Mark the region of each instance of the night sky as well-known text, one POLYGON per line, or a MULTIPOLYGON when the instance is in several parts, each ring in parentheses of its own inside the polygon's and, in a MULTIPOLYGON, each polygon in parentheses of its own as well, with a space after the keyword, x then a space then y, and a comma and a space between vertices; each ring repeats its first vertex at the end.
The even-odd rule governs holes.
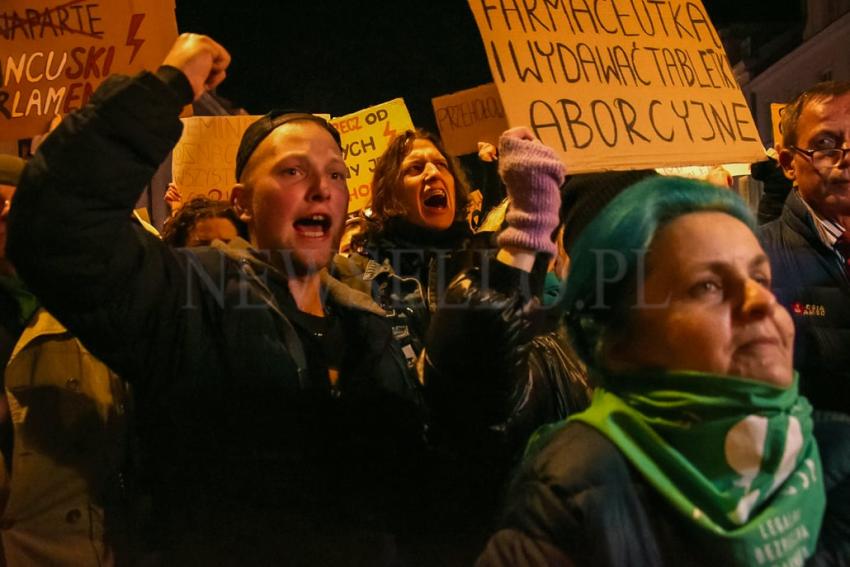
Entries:
MULTIPOLYGON (((178 30, 209 34, 225 46, 234 59, 219 93, 253 113, 263 113, 272 108, 293 108, 342 115, 397 97, 403 97, 416 125, 436 131, 430 98, 492 81, 485 53, 471 12, 465 0, 413 0, 350 2, 342 0, 308 0, 304 2, 250 2, 243 0, 176 0, 178 30)), ((703 1, 717 27, 733 21, 802 21, 800 0, 774 0, 766 11, 761 3, 738 0, 707 0, 703 1)))

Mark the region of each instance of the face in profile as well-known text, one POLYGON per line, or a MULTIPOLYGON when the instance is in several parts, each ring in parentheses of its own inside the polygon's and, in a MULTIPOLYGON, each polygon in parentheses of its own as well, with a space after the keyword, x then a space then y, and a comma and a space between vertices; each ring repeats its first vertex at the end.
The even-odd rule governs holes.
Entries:
POLYGON ((455 180, 449 168, 448 160, 430 140, 417 138, 413 140, 412 146, 401 165, 401 179, 397 197, 406 212, 404 219, 411 224, 433 230, 444 230, 450 227, 454 221, 456 209, 455 180))
POLYGON ((676 371, 687 370, 743 377, 785 387, 791 384, 793 375, 792 359, 794 330, 790 315, 776 300, 770 289, 771 275, 769 262, 755 236, 746 225, 728 214, 717 212, 698 212, 680 216, 658 231, 648 253, 646 276, 624 335, 612 342, 609 355, 614 371, 657 369, 676 371))
POLYGON ((241 216, 248 224, 253 244, 261 250, 284 251, 291 255, 294 267, 301 272, 314 272, 326 266, 337 251, 348 203, 347 170, 339 147, 328 131, 319 125, 309 121, 284 123, 268 135, 261 143, 247 164, 242 183, 234 189, 241 216))
MULTIPOLYGON (((780 154, 780 161, 787 177, 796 183, 801 196, 817 213, 832 220, 838 220, 842 217, 850 216, 850 164, 847 155, 835 166, 819 163, 808 156, 788 148, 783 148, 780 154)), ((804 107, 797 122, 797 141, 796 146, 804 150, 819 150, 845 147, 850 145, 850 93, 842 95, 809 101, 804 107)))

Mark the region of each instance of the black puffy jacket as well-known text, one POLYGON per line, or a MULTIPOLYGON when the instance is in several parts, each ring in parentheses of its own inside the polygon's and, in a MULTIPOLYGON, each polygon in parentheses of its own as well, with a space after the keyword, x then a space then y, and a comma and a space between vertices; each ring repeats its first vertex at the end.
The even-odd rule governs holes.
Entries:
MULTIPOLYGON (((477 567, 670 567, 689 566, 712 567, 731 564, 729 558, 719 556, 711 546, 690 541, 681 528, 681 516, 645 480, 611 441, 588 424, 571 422, 562 427, 553 429, 540 442, 541 448, 524 462, 513 482, 499 530, 492 537, 477 562, 477 567)), ((844 566, 850 563, 850 418, 841 414, 816 412, 813 416, 815 437, 821 453, 827 504, 817 549, 807 563, 809 567, 844 566)))
POLYGON ((763 226, 760 231, 764 247, 771 261, 773 277, 773 288, 779 301, 790 311, 796 327, 794 366, 801 373, 800 390, 810 401, 815 408, 850 413, 850 282, 844 273, 835 252, 827 248, 819 237, 809 213, 796 191, 787 198, 780 218, 763 226))
POLYGON ((43 145, 23 173, 10 218, 9 252, 18 270, 40 299, 90 350, 134 385, 141 437, 147 442, 153 463, 154 515, 170 565, 245 565, 390 564, 394 557, 393 531, 402 531, 406 498, 419 473, 423 427, 419 388, 409 375, 382 311, 367 297, 327 277, 324 283, 332 315, 339 319, 347 347, 341 365, 337 391, 315 380, 301 338, 281 308, 292 301, 286 282, 250 250, 207 248, 175 252, 153 236, 136 233, 129 216, 137 197, 181 134, 180 109, 192 98, 188 81, 178 71, 164 67, 157 75, 145 72, 134 78, 113 77, 103 83, 86 107, 68 116, 43 145))

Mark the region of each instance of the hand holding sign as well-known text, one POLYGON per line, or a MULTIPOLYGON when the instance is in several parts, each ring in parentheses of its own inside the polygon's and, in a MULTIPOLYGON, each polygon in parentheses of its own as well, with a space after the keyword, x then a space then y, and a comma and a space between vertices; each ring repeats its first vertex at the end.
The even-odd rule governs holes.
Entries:
POLYGON ((195 101, 207 90, 211 90, 223 81, 226 75, 226 71, 231 59, 229 53, 219 44, 207 36, 197 34, 185 33, 180 35, 163 61, 163 65, 171 65, 184 73, 191 84, 195 101))

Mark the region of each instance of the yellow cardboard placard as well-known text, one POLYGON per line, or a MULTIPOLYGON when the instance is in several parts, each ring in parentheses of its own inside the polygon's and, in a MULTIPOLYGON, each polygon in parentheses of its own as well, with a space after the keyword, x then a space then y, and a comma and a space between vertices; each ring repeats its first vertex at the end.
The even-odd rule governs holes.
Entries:
POLYGON ((196 195, 202 195, 212 199, 229 200, 232 187, 236 181, 235 176, 235 158, 242 135, 249 125, 260 116, 238 115, 236 116, 199 116, 181 119, 184 124, 182 136, 173 150, 172 159, 172 178, 180 191, 184 202, 196 195))
POLYGON ((376 160, 382 154, 396 134, 413 128, 413 124, 403 99, 399 98, 344 116, 332 119, 331 124, 340 132, 344 157, 350 175, 348 185, 350 198, 348 212, 354 212, 367 206, 371 198, 371 182, 376 160))
POLYGON ((560 153, 571 173, 611 169, 627 169, 756 161, 764 156, 755 123, 728 62, 721 42, 700 0, 666 0, 662 2, 589 1, 567 2, 528 2, 493 0, 468 0, 483 40, 490 68, 511 126, 529 125, 542 141, 560 153))
POLYGON ((489 83, 481 86, 447 95, 433 98, 432 103, 440 135, 447 152, 453 155, 460 155, 478 152, 478 141, 498 145, 498 139, 502 132, 507 129, 507 120, 495 83, 489 83))
POLYGON ((109 75, 115 73, 133 74, 143 69, 156 69, 161 63, 177 36, 174 0, 4 0, 0 5, 0 139, 22 139, 47 132, 51 120, 56 114, 63 115, 84 105, 98 85, 109 75))
POLYGON ((787 104, 781 103, 771 103, 770 108, 772 127, 774 147, 782 144, 782 132, 781 123, 782 115, 787 104))

